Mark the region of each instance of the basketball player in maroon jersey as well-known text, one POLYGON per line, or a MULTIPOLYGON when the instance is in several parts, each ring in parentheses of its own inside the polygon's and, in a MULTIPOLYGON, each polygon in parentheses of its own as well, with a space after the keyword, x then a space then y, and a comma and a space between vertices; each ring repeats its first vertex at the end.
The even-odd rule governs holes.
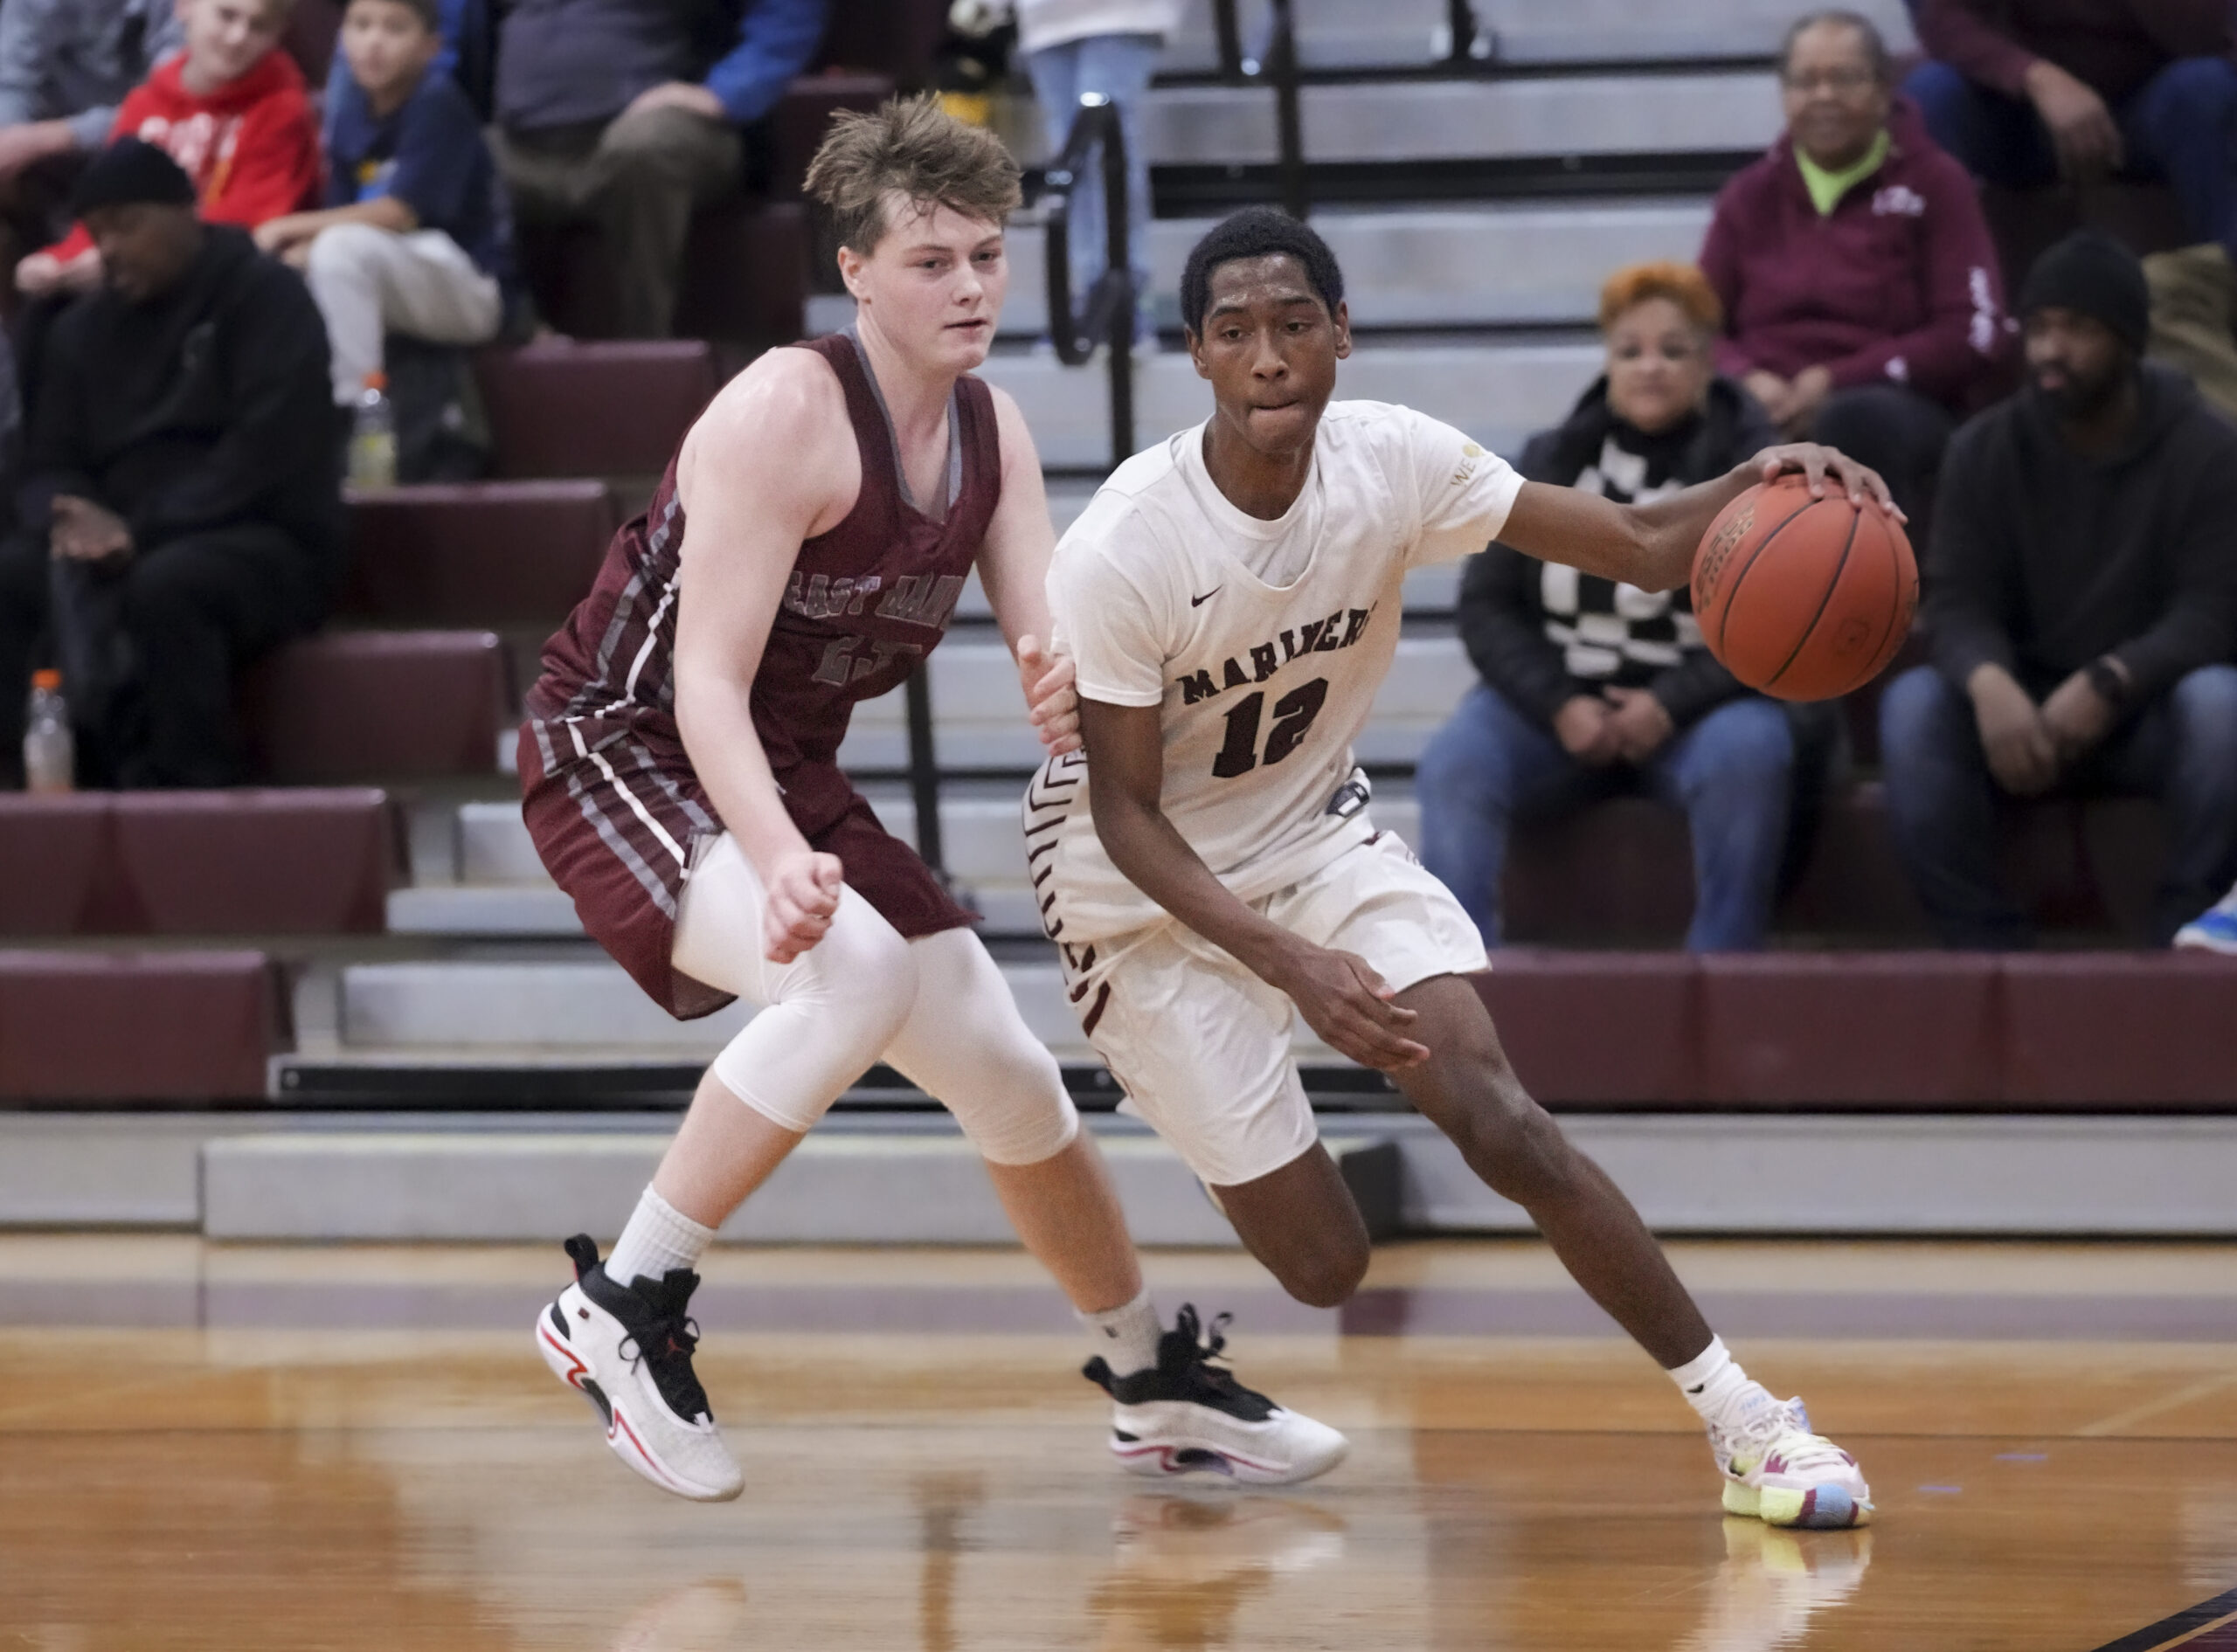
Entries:
POLYGON ((1309 1478, 1341 1459, 1343 1436, 1236 1384, 1186 1306, 1168 1332, 1155 1316, 1100 1156, 965 911, 911 849, 887 833, 835 762, 854 706, 897 687, 939 641, 974 565, 1017 660, 1033 721, 1054 753, 1077 745, 1070 669, 1048 657, 1045 581, 1053 539, 1035 449, 1011 399, 969 375, 987 356, 1007 282, 1002 225, 1019 201, 1017 168, 998 142, 922 100, 836 121, 807 175, 810 191, 831 211, 858 320, 848 333, 769 352, 727 386, 688 435, 648 510, 619 534, 592 591, 547 647, 520 746, 525 816, 543 859, 592 935, 664 1008, 689 1019, 745 997, 762 1009, 713 1062, 648 1190, 604 1263, 586 1235, 567 1241, 578 1277, 537 1319, 537 1344, 553 1372, 589 1398, 616 1453, 654 1484, 698 1501, 735 1497, 743 1483, 692 1368, 695 1265, 719 1225, 770 1175, 841 1091, 882 1059, 948 1106, 981 1153, 1013 1224, 1073 1302, 1100 1354, 1090 1371, 1135 1379, 1115 1417, 1114 1452, 1140 1473, 1211 1470, 1265 1483, 1309 1478))

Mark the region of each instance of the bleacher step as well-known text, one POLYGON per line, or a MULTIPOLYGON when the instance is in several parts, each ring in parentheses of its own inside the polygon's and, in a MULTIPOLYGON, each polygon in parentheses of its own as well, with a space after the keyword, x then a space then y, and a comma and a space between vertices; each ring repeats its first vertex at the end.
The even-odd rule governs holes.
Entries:
MULTIPOLYGON (((1695 154, 1719 156, 1759 150, 1782 126, 1776 78, 1767 67, 1676 75, 1625 73, 1539 78, 1306 84, 1299 93, 1305 156, 1310 162, 1396 162, 1507 158, 1695 154)), ((1278 157, 1273 95, 1263 86, 1184 86, 1156 88, 1142 111, 1144 142, 1153 163, 1271 163, 1278 157)))
MULTIPOLYGON (((420 1047, 502 1051, 527 1047, 558 1054, 571 1048, 620 1049, 683 1060, 709 1060, 751 1019, 752 1008, 740 1002, 700 1020, 676 1022, 645 995, 617 964, 599 955, 560 960, 469 958, 350 964, 341 975, 341 1040, 345 1049, 390 1052, 420 1047)), ((1006 961, 1001 967, 1028 1027, 1061 1061, 1093 1061, 1056 964, 1006 961)), ((1300 1026, 1299 1060, 1333 1065, 1337 1059, 1300 1026)))
MULTIPOLYGON (((549 882, 516 806, 479 802, 461 808, 457 826, 462 882, 427 884, 391 893, 387 920, 391 933, 426 936, 537 937, 580 935, 571 902, 549 882)), ((940 805, 945 867, 984 919, 981 929, 997 935, 1038 935, 1039 909, 1027 876, 1022 833, 1015 796, 959 795, 952 788, 940 805)), ((1411 793, 1394 783, 1378 789, 1373 812, 1377 826, 1418 844, 1419 808, 1411 793)), ((906 793, 879 786, 867 792, 883 823, 904 841, 916 844, 915 805, 906 793)))
MULTIPOLYGON (((1662 0, 1650 8, 1625 0, 1471 0, 1482 56, 1503 64, 1583 64, 1770 56, 1796 14, 1791 0, 1662 0)), ((1450 0, 1293 0, 1299 61, 1310 72, 1420 66, 1442 59, 1451 52, 1450 0)), ((1188 7, 1159 63, 1163 73, 1211 73, 1220 66, 1210 6, 1188 7)), ((1912 30, 1902 0, 1859 0, 1858 9, 1877 24, 1898 52, 1912 44, 1912 30)), ((1242 0, 1238 24, 1246 52, 1257 51, 1264 37, 1268 9, 1264 0, 1242 0)))
MULTIPOLYGON (((219 1137, 203 1150, 204 1232, 216 1239, 349 1241, 538 1241, 592 1223, 594 1236, 608 1241, 667 1148, 668 1131, 581 1133, 454 1130, 355 1132, 315 1130, 219 1137)), ((1015 1237, 975 1149, 943 1117, 856 1122, 812 1134, 720 1231, 724 1241, 763 1243, 1005 1244, 1015 1237)), ((1234 1232, 1177 1156, 1156 1137, 1128 1131, 1102 1142, 1130 1231, 1139 1243, 1239 1248, 1234 1232)), ((1397 1149, 1389 1140, 1339 1136, 1328 1143, 1355 1187, 1376 1196, 1371 1225, 1388 1234, 1397 1226, 1397 1149)))
MULTIPOLYGON (((1434 209, 1327 211, 1315 214, 1312 225, 1327 239, 1342 269, 1352 326, 1364 332, 1390 328, 1590 325, 1596 318, 1599 287, 1612 269, 1651 259, 1689 261, 1696 255, 1710 218, 1707 200, 1682 198, 1603 202, 1528 203, 1434 209)), ((1035 336, 1047 330, 1045 236, 1021 219, 1008 239, 1012 279, 1001 323, 1003 335, 1035 336)), ((1153 292, 1176 294, 1188 251, 1214 224, 1214 218, 1165 218, 1152 225, 1147 238, 1153 292)))
MULTIPOLYGON (((1596 342, 1396 344, 1369 342, 1361 343, 1339 371, 1338 397, 1402 404, 1456 425, 1495 452, 1516 454, 1527 433, 1559 422, 1601 370, 1603 356, 1596 342)), ((1105 468, 1110 461, 1108 403, 1101 376, 1066 368, 1051 355, 1006 352, 989 358, 980 374, 1016 397, 1045 466, 1060 468, 1105 468)), ((1186 356, 1170 351, 1136 361, 1135 421, 1137 447, 1203 421, 1211 410, 1210 392, 1186 356)))

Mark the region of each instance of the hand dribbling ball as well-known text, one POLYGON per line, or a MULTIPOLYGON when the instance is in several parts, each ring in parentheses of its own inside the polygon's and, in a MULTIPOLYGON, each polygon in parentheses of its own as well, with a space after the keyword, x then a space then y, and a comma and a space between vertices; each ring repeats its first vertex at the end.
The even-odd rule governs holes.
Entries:
POLYGON ((1696 557, 1691 583, 1693 610, 1710 652, 1746 687, 1783 700, 1813 701, 1836 698, 1864 685, 1884 670, 1904 642, 1917 605, 1918 576, 1914 552, 1899 521, 1873 503, 1859 507, 1829 478, 1825 495, 1813 500, 1802 475, 1786 474, 1749 489, 1724 509, 1709 527, 1696 557))

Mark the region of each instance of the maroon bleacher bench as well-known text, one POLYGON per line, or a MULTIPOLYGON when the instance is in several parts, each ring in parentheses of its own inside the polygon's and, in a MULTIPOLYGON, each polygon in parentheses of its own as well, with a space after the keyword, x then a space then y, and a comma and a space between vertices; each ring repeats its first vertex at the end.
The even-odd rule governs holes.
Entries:
POLYGON ((516 702, 508 655, 498 635, 486 631, 332 632, 287 646, 250 674, 240 698, 255 770, 267 780, 288 785, 409 781, 495 773, 498 733, 513 728, 516 702))
POLYGON ((610 488, 601 480, 504 481, 408 487, 354 495, 350 501, 351 558, 340 611, 349 617, 392 625, 554 626, 589 591, 620 517, 610 488))
POLYGON ((84 792, 53 798, 0 793, 0 933, 11 936, 329 934, 383 932, 386 896, 405 872, 405 840, 398 810, 380 790, 239 790, 216 791, 84 792))
POLYGON ((280 972, 265 954, 251 951, 98 953, 4 950, 0 956, 0 1100, 8 1104, 115 1102, 212 1103, 261 1101, 267 1094, 267 1063, 291 1046, 290 1024, 280 972))
POLYGON ((2237 1109, 2237 960, 2186 953, 2099 951, 2004 955, 1922 951, 1775 952, 1691 957, 1683 953, 1557 952, 1509 949, 1493 953, 1492 972, 1477 979, 1518 1076, 1542 1102, 1562 1108, 2018 1111, 2237 1109))
MULTIPOLYGON (((761 201, 742 195, 710 204, 696 213, 685 256, 674 330, 682 336, 766 345, 799 338, 804 323, 810 240, 804 208, 794 201, 761 201)), ((520 225, 516 231, 523 268, 540 311, 557 330, 579 339, 608 339, 615 333, 617 309, 612 273, 592 225, 572 224, 558 226, 520 225)))
MULTIPOLYGON (((1693 909, 1693 888, 1689 830, 1679 810, 1650 799, 1622 797, 1551 822, 1521 822, 1513 830, 1504 886, 1508 937, 1517 943, 1555 946, 1675 946, 1681 942, 1693 909)), ((1998 814, 1999 856, 2016 895, 2050 936, 2138 938, 2144 933, 2163 853, 2161 812, 2154 801, 2141 798, 2053 798, 2005 801, 1998 814)), ((1931 933, 1888 835, 1884 785, 1868 781, 1829 801, 1807 864, 1774 916, 1775 933, 1914 946, 1930 944, 1931 933)))
POLYGON ((657 475, 663 472, 686 432, 720 387, 713 351, 703 341, 558 341, 517 349, 485 350, 475 357, 477 378, 492 429, 497 475, 509 478, 657 475))

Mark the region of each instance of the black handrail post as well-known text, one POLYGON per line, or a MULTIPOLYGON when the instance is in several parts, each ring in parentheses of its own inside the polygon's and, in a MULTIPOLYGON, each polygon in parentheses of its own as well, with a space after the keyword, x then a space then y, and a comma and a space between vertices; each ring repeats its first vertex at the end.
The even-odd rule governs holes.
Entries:
POLYGON ((1299 63, 1291 0, 1272 0, 1272 24, 1266 66, 1276 93, 1279 190, 1285 211, 1302 222, 1309 214, 1309 202, 1302 146, 1299 63))
POLYGON ((1456 66, 1472 61, 1479 31, 1471 0, 1448 0, 1448 24, 1451 39, 1449 61, 1456 66))
POLYGON ((1107 344, 1112 469, 1132 455, 1133 446, 1132 346, 1136 302, 1132 270, 1125 142, 1117 108, 1105 96, 1084 94, 1063 154, 1045 175, 1046 257, 1050 336, 1060 361, 1068 366, 1085 365, 1098 342, 1107 344), (1087 296, 1083 314, 1073 295, 1069 219, 1073 193, 1089 165, 1099 159, 1105 197, 1105 267, 1087 296))
POLYGON ((1214 0, 1213 10, 1221 74, 1231 82, 1243 79, 1243 52, 1236 0, 1214 0))
POLYGON ((1107 310, 1112 468, 1115 470, 1133 454, 1135 446, 1132 354, 1139 298, 1134 289, 1128 163, 1123 126, 1115 106, 1107 104, 1101 149, 1105 213, 1105 271, 1100 284, 1108 287, 1107 310))

